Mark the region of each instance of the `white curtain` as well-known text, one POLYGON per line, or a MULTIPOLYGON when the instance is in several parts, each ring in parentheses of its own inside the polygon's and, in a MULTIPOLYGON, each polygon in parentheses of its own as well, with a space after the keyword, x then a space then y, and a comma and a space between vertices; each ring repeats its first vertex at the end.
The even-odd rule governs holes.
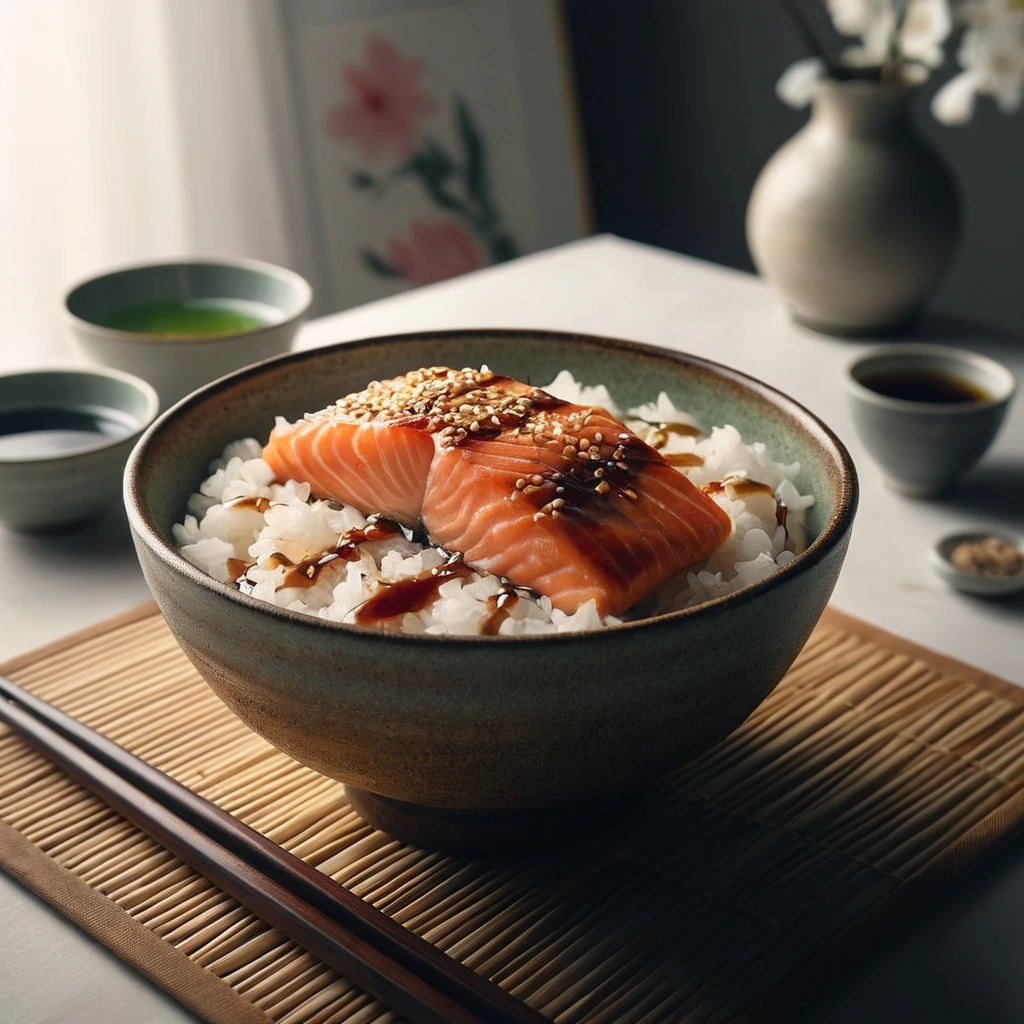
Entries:
POLYGON ((246 255, 285 265, 298 263, 288 238, 286 204, 274 153, 274 67, 267 67, 266 35, 274 30, 273 0, 0 0, 0 372, 79 359, 59 313, 63 294, 75 281, 118 263, 177 255, 246 255))

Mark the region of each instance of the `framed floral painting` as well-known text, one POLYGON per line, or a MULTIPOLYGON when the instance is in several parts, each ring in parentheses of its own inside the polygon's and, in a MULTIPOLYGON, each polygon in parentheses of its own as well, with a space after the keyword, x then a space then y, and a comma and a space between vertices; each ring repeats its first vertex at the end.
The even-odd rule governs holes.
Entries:
POLYGON ((339 309, 447 278, 579 237, 588 231, 585 181, 560 7, 555 0, 282 0, 279 8, 294 115, 297 171, 304 198, 306 244, 313 256, 319 309, 339 309))

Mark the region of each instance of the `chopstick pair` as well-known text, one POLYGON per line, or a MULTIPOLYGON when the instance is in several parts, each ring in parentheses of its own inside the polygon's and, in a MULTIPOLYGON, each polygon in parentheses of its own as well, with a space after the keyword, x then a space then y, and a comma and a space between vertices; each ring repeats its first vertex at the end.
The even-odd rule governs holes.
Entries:
POLYGON ((0 675, 0 718, 64 771, 255 914, 414 1024, 539 1024, 547 1019, 451 958, 255 830, 72 717, 0 675))

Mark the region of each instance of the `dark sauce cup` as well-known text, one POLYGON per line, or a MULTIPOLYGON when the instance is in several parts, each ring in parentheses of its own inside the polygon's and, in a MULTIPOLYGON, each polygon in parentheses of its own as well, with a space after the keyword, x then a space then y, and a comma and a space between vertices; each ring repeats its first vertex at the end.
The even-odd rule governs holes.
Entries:
POLYGON ((996 437, 1016 388, 1014 377, 1005 366, 989 358, 967 350, 924 344, 899 344, 872 349, 856 358, 847 368, 847 387, 855 428, 866 449, 877 462, 889 486, 905 495, 918 498, 936 498, 948 491, 957 479, 982 457, 996 437))

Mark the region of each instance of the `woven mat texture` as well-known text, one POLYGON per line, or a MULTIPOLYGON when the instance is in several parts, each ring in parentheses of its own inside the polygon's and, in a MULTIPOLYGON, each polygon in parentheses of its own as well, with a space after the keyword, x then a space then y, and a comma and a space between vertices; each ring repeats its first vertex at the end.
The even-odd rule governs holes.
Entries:
MULTIPOLYGON (((556 1022, 713 1022, 791 1014, 816 988, 1019 832, 1024 811, 1024 692, 830 611, 781 685, 737 732, 692 764, 658 784, 639 814, 580 849, 525 861, 461 860, 404 846, 371 829, 349 808, 340 785, 299 765, 252 733, 216 700, 176 644, 152 606, 7 665, 4 674, 107 735, 252 826, 556 1022)), ((309 1024, 392 1021, 384 1007, 255 917, 55 769, 21 740, 0 725, 0 864, 53 902, 53 878, 103 896, 145 940, 128 960, 179 996, 163 959, 216 980, 225 1005, 194 995, 192 1008, 210 1020, 247 1019, 309 1024), (23 846, 38 859, 11 867, 23 846)), ((78 910, 78 923, 114 945, 87 910, 78 910)), ((69 916, 90 900, 64 899, 69 916)))

